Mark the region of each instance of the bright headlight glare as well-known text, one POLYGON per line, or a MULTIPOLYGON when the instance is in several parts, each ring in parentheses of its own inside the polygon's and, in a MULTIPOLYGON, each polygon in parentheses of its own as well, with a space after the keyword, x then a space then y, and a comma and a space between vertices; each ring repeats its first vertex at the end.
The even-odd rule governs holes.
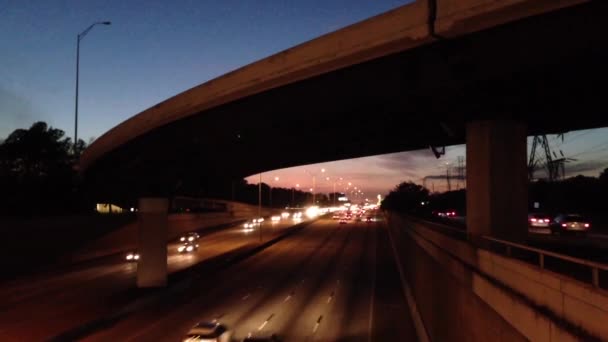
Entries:
POLYGON ((187 249, 187 251, 192 251, 193 249, 193 247, 192 246, 188 246, 187 249))

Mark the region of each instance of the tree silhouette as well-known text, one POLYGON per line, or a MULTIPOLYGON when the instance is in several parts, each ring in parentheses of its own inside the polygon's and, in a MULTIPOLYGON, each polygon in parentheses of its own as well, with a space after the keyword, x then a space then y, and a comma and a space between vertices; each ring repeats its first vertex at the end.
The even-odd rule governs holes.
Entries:
MULTIPOLYGON (((68 210, 74 202, 74 184, 75 172, 73 168, 75 160, 71 150, 72 145, 70 139, 65 137, 64 131, 49 126, 43 122, 36 122, 28 129, 18 129, 12 132, 0 146, 0 184, 3 190, 3 195, 0 199, 0 212, 7 214, 26 214, 51 213, 68 210)), ((86 146, 81 139, 76 149, 83 150, 86 146)))
POLYGON ((384 209, 411 212, 416 210, 420 207, 421 203, 428 200, 429 194, 429 190, 424 187, 412 182, 402 182, 391 191, 382 202, 382 208, 384 209))
POLYGON ((600 173, 599 178, 600 182, 604 184, 608 184, 608 168, 606 168, 600 173))

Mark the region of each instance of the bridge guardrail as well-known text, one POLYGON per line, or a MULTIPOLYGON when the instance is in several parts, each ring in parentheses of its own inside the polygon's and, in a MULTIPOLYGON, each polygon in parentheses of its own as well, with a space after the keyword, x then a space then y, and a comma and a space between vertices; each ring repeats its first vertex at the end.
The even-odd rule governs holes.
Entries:
POLYGON ((590 268, 591 272, 591 282, 594 287, 600 288, 599 279, 599 274, 600 270, 604 271, 608 271, 608 265, 583 259, 561 254, 538 248, 532 247, 517 243, 488 236, 483 236, 482 239, 499 244, 505 247, 506 254, 510 257, 512 256, 512 248, 515 248, 538 254, 538 265, 541 269, 545 269, 545 256, 549 256, 561 260, 590 268))
MULTIPOLYGON (((507 257, 517 259, 513 254, 513 249, 517 249, 533 253, 538 256, 537 266, 544 270, 548 268, 545 267, 545 257, 547 256, 572 264, 585 267, 591 276, 590 281, 579 279, 566 273, 553 270, 552 271, 587 283, 591 283, 595 288, 603 288, 600 283, 600 272, 608 272, 608 264, 605 264, 554 252, 547 250, 492 237, 486 235, 481 237, 481 240, 486 242, 500 245, 507 257)), ((436 227, 456 234, 464 239, 468 239, 467 232, 464 230, 452 227, 443 223, 433 222, 418 218, 413 218, 416 220, 429 223, 436 227)), ((486 248, 489 246, 479 246, 492 251, 492 248, 486 248)))

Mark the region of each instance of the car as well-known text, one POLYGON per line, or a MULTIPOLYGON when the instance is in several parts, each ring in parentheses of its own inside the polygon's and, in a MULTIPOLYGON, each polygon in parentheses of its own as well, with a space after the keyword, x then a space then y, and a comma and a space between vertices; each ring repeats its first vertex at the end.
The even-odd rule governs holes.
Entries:
POLYGON ((139 260, 140 259, 140 255, 138 253, 134 252, 129 252, 125 257, 126 260, 128 261, 132 261, 134 262, 139 260))
POLYGON ((348 219, 344 217, 342 217, 341 219, 340 217, 339 224, 344 224, 348 223, 348 219))
POLYGON ((581 215, 577 214, 561 214, 556 216, 551 225, 551 234, 570 233, 574 233, 585 234, 591 229, 591 225, 590 221, 581 215))
POLYGON ((551 216, 547 214, 541 213, 532 213, 528 215, 528 220, 529 230, 532 231, 536 228, 549 228, 553 220, 551 216))
POLYGON ((451 218, 449 217, 454 217, 458 214, 457 213, 455 210, 451 209, 447 210, 443 212, 443 216, 446 217, 451 218))
POLYGON ((180 242, 184 242, 188 241, 190 242, 198 240, 200 237, 198 233, 194 232, 190 232, 180 237, 180 242))
POLYGON ((365 221, 368 222, 372 222, 373 220, 371 216, 366 216, 365 221))
POLYGON ((178 252, 181 253, 190 253, 195 251, 198 250, 199 245, 195 242, 186 242, 184 243, 178 247, 178 252))
POLYGON ((190 329, 182 341, 185 342, 204 342, 230 342, 232 334, 225 325, 215 322, 199 322, 190 329))

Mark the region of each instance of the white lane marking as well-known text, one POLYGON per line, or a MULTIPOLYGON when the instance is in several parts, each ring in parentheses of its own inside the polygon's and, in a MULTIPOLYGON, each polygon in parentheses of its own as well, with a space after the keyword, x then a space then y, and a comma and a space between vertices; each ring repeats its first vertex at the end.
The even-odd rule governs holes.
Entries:
POLYGON ((249 292, 248 294, 242 297, 242 300, 245 300, 250 297, 250 296, 249 292))
POLYGON ((265 321, 258 327, 258 331, 260 331, 267 325, 268 321, 265 321))
POLYGON ((321 314, 316 322, 313 328, 313 332, 312 330, 313 335, 317 331, 323 317, 321 314))
POLYGON ((292 296, 290 295, 288 295, 284 300, 283 302, 285 303, 286 302, 291 299, 292 296))
POLYGON ((274 314, 272 314, 258 327, 258 331, 261 331, 268 323, 274 316, 274 314))
POLYGON ((373 249, 374 247, 372 262, 372 278, 371 283, 372 289, 371 287, 370 304, 370 312, 368 326, 368 342, 372 342, 373 329, 374 307, 375 296, 376 284, 376 278, 377 272, 376 268, 377 256, 377 233, 375 229, 373 231, 373 249))
POLYGON ((329 296, 328 295, 327 304, 329 304, 330 303, 334 296, 334 292, 333 290, 329 296))

